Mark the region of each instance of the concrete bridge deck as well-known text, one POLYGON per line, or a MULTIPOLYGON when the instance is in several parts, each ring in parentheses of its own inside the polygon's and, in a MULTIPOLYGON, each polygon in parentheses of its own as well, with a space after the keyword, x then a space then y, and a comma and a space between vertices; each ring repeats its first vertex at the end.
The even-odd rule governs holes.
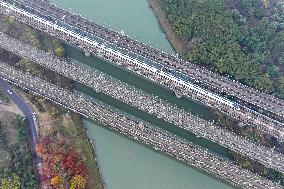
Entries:
POLYGON ((165 153, 190 165, 212 174, 231 183, 236 186, 247 189, 279 189, 283 187, 266 179, 256 175, 233 164, 217 157, 205 151, 195 147, 191 144, 173 137, 153 128, 149 125, 127 115, 121 114, 112 108, 108 107, 96 102, 92 102, 80 96, 74 94, 45 81, 27 74, 25 74, 17 70, 3 62, 0 62, 0 75, 5 79, 23 88, 31 91, 38 95, 43 96, 63 106, 99 122, 107 127, 132 138, 157 150, 165 153))
POLYGON ((283 172, 284 172, 284 158, 281 154, 263 146, 258 145, 234 134, 222 129, 215 125, 190 114, 181 109, 174 106, 159 98, 128 85, 98 71, 85 68, 74 64, 68 63, 48 53, 17 40, 2 33, 0 33, 0 47, 16 54, 21 57, 28 59, 46 68, 61 74, 71 79, 86 85, 98 92, 102 92, 114 98, 124 102, 139 109, 163 119, 197 135, 217 143, 222 146, 248 157, 261 163, 267 167, 283 172))
POLYGON ((255 126, 259 129, 281 140, 283 139, 284 135, 283 128, 284 130, 283 124, 259 113, 251 110, 245 107, 242 107, 237 104, 201 88, 188 82, 186 82, 175 77, 162 70, 139 61, 106 46, 104 42, 98 42, 91 40, 87 37, 66 28, 43 18, 26 11, 26 10, 16 7, 1 0, 0 3, 2 13, 12 16, 20 21, 47 33, 80 48, 93 53, 102 58, 110 61, 122 67, 134 72, 175 91, 179 94, 184 95, 200 102, 210 107, 215 108, 247 124, 255 126))
POLYGON ((36 13, 42 16, 45 16, 54 21, 62 21, 73 26, 76 31, 80 31, 81 34, 98 36, 114 44, 152 60, 163 67, 172 69, 184 74, 204 86, 216 92, 224 92, 228 95, 232 95, 245 102, 278 115, 277 117, 284 120, 284 101, 273 96, 257 91, 249 87, 228 78, 216 74, 203 68, 199 68, 191 63, 153 48, 149 46, 134 40, 117 32, 112 31, 86 19, 78 15, 75 15, 46 2, 34 0, 25 0, 25 5, 32 8, 36 13))

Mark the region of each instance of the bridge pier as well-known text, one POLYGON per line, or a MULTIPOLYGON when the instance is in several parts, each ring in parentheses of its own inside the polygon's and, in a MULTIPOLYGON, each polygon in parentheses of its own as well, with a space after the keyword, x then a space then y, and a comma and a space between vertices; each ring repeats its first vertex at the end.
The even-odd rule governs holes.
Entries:
POLYGON ((245 123, 240 121, 238 124, 239 127, 244 127, 245 125, 245 123))
POLYGON ((279 133, 279 138, 278 139, 281 144, 284 140, 284 136, 280 131, 279 133))
POLYGON ((86 57, 90 57, 91 53, 87 51, 84 51, 84 53, 86 57))
POLYGON ((176 97, 179 99, 183 97, 183 95, 178 93, 179 92, 175 92, 176 97))

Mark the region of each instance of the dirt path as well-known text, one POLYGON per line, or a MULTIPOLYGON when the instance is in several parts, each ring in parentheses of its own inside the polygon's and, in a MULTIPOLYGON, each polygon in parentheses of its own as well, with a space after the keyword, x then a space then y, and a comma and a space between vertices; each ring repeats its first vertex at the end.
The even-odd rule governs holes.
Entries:
POLYGON ((17 105, 15 105, 12 101, 12 103, 7 105, 1 104, 0 105, 0 111, 5 111, 10 112, 21 115, 22 116, 24 116, 23 112, 19 109, 17 105))

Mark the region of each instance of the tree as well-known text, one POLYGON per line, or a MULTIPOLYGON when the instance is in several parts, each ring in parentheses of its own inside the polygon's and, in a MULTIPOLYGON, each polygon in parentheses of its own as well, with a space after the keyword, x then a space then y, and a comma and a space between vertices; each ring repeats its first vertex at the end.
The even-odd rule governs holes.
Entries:
POLYGON ((61 47, 57 47, 56 49, 55 47, 55 52, 56 56, 61 57, 63 57, 64 53, 64 49, 61 47))
POLYGON ((61 176, 56 176, 52 178, 51 179, 50 184, 53 185, 57 185, 61 183, 62 181, 60 177, 61 176))
MULTIPOLYGON (((41 182, 43 186, 50 187, 56 185, 61 187, 68 188, 72 182, 72 178, 77 175, 81 179, 76 178, 74 182, 78 181, 78 183, 85 183, 84 178, 86 181, 87 175, 88 177, 86 163, 83 159, 83 156, 78 151, 74 150, 71 139, 65 138, 60 132, 56 131, 53 134, 45 137, 40 140, 37 146, 37 151, 40 152, 42 159, 42 164, 40 172, 41 172, 41 182)), ((79 189, 76 183, 75 189, 79 189)))
POLYGON ((267 7, 270 1, 271 0, 261 0, 265 7, 267 7))
POLYGON ((77 175, 73 177, 71 181, 70 188, 71 189, 84 189, 86 184, 86 178, 83 177, 79 175, 77 175))
POLYGON ((268 74, 264 74, 260 76, 255 80, 254 86, 257 88, 255 89, 257 89, 264 92, 269 93, 270 93, 274 91, 273 82, 269 77, 268 74))
POLYGON ((268 75, 272 78, 277 78, 278 77, 280 73, 279 72, 279 68, 274 65, 270 65, 269 67, 268 65, 267 71, 268 75))
POLYGON ((277 63, 281 65, 284 65, 284 53, 282 53, 282 55, 278 58, 278 62, 277 63))
POLYGON ((20 189, 21 184, 20 181, 19 177, 15 174, 11 175, 13 176, 7 178, 3 178, 1 181, 1 186, 0 188, 3 189, 20 189))
POLYGON ((284 99, 284 76, 280 77, 277 79, 275 87, 276 89, 277 96, 278 96, 283 99, 284 99))
POLYGON ((265 9, 261 8, 257 8, 254 12, 254 16, 259 19, 263 18, 265 15, 265 9))

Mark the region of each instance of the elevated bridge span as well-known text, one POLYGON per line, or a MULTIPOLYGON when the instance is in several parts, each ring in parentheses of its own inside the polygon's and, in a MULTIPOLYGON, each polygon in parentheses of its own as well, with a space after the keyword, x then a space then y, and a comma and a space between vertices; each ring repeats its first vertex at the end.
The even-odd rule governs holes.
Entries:
POLYGON ((284 172, 284 156, 263 146, 257 145, 241 137, 235 135, 215 125, 190 114, 182 109, 174 106, 161 99, 129 85, 113 78, 96 70, 89 69, 70 63, 68 63, 52 55, 6 35, 0 32, 0 47, 32 61, 46 68, 61 74, 71 79, 81 83, 89 87, 98 92, 102 92, 116 99, 124 102, 148 113, 154 115, 195 134, 217 143, 222 146, 248 157, 261 163, 267 167, 272 168, 281 172, 284 172))
POLYGON ((47 33, 73 45, 92 53, 102 58, 110 61, 118 65, 136 73, 173 90, 179 95, 184 95, 200 102, 210 107, 214 108, 243 122, 250 125, 255 126, 259 129, 281 140, 284 138, 283 124, 259 113, 237 104, 191 83, 175 77, 162 69, 152 66, 113 49, 105 45, 105 43, 100 43, 80 34, 66 28, 29 12, 24 9, 12 5, 1 0, 0 2, 1 12, 7 15, 12 16, 18 20, 35 28, 47 33))
MULTIPOLYGON (((94 36, 98 36, 103 39, 120 47, 140 55, 140 56, 151 60, 165 68, 169 68, 189 77, 201 85, 217 93, 225 93, 230 96, 235 96, 241 101, 245 102, 250 105, 261 108, 262 112, 267 112, 268 115, 276 114, 274 117, 284 120, 284 101, 251 88, 228 78, 216 74, 204 68, 200 68, 190 63, 171 55, 170 55, 139 42, 117 32, 112 31, 106 28, 88 20, 78 15, 73 14, 57 7, 56 6, 44 1, 32 0, 26 0, 20 3, 22 6, 28 8, 37 14, 47 18, 52 21, 63 22, 69 25, 74 30, 90 37, 94 36)), ((9 0, 14 2, 16 0, 9 0)))
POLYGON ((45 81, 27 74, 25 74, 17 70, 3 62, 0 62, 0 73, 1 77, 23 88, 31 91, 38 95, 40 95, 87 117, 95 120, 107 127, 120 133, 128 136, 137 141, 147 145, 157 150, 169 155, 190 165, 207 172, 227 181, 236 186, 247 189, 281 189, 281 186, 266 179, 256 175, 235 165, 230 162, 219 158, 182 140, 176 138, 151 127, 151 126, 132 117, 120 113, 112 108, 97 102, 93 102, 80 96, 74 94, 45 81))

